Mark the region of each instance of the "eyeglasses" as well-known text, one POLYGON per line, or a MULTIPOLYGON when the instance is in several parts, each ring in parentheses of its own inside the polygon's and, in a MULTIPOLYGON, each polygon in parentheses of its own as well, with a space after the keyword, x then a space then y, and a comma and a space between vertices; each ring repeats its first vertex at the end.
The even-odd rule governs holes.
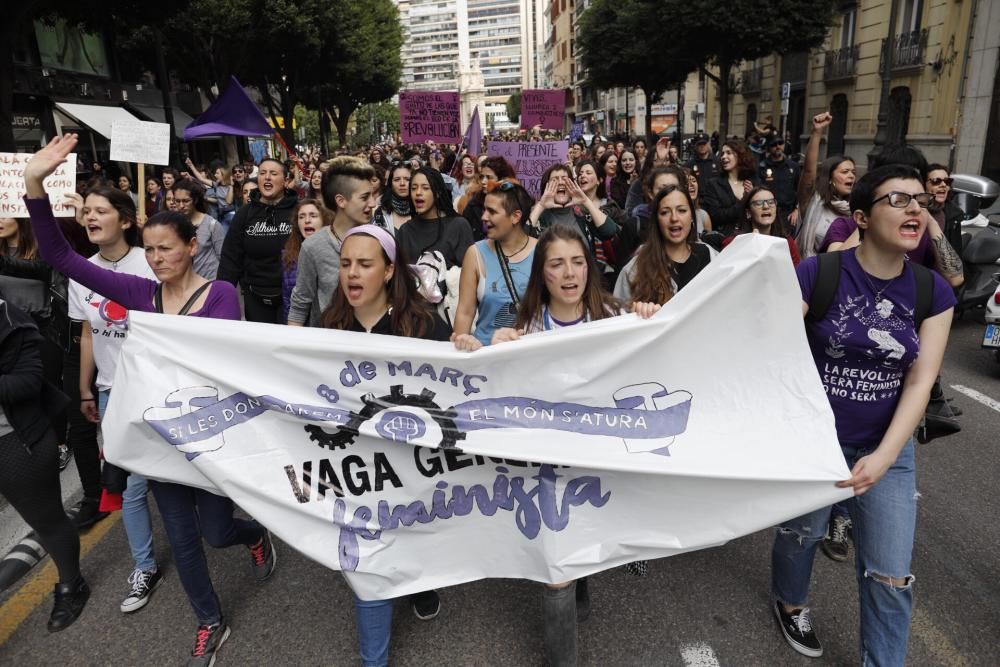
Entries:
POLYGON ((932 200, 933 196, 928 193, 911 194, 902 192, 893 191, 875 199, 872 203, 873 205, 886 198, 891 207, 903 209, 908 207, 911 201, 915 200, 921 208, 927 208, 932 200))
POLYGON ((954 178, 950 177, 941 178, 937 177, 935 178, 929 178, 928 181, 931 185, 936 186, 943 184, 947 185, 949 188, 952 186, 954 178))
POLYGON ((520 184, 506 179, 499 181, 493 181, 486 184, 486 193, 492 193, 497 191, 506 192, 514 190, 520 184))
POLYGON ((241 167, 236 167, 232 169, 232 173, 245 173, 245 170, 241 167))
POLYGON ((751 206, 759 209, 762 208, 772 208, 776 206, 776 201, 773 197, 769 199, 759 200, 755 200, 750 202, 751 206))

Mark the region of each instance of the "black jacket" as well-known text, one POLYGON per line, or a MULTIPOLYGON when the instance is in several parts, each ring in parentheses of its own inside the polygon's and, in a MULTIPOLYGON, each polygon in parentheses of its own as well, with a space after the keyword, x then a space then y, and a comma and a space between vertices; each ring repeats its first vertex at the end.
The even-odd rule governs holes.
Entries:
POLYGON ((246 287, 262 288, 280 296, 282 280, 281 254, 292 228, 291 212, 299 199, 294 190, 286 189, 284 196, 276 205, 266 204, 260 201, 258 190, 252 193, 250 202, 239 209, 232 221, 224 242, 217 279, 246 287))
POLYGON ((0 301, 0 406, 18 438, 30 448, 44 437, 52 427, 49 415, 65 409, 69 400, 66 396, 43 378, 40 345, 42 338, 30 316, 8 303, 0 301))
POLYGON ((745 197, 737 198, 730 187, 725 173, 720 173, 720 175, 708 180, 701 192, 700 197, 703 207, 711 217, 713 231, 717 231, 724 236, 730 236, 734 234, 745 218, 745 197))

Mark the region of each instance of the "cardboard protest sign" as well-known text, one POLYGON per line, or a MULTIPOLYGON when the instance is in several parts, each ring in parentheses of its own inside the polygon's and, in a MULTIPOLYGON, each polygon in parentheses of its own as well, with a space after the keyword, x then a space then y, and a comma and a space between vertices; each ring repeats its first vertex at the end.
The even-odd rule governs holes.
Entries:
POLYGON ((565 101, 565 90, 527 89, 522 91, 521 110, 521 126, 527 130, 539 125, 544 129, 555 130, 561 130, 564 125, 565 101))
POLYGON ((170 124, 141 121, 115 120, 112 125, 110 156, 111 160, 141 164, 169 165, 170 135, 171 129, 170 124))
POLYGON ((487 152, 489 156, 499 156, 504 158, 514 167, 517 179, 536 200, 541 196, 541 178, 547 168, 554 164, 567 162, 568 145, 565 141, 517 142, 489 141, 487 152))
POLYGON ((427 140, 446 143, 458 143, 462 136, 460 129, 460 107, 459 94, 455 92, 435 92, 403 91, 399 93, 401 134, 403 143, 421 143, 427 140))
POLYGON ((331 569, 341 570, 361 599, 386 599, 489 577, 523 578, 552 583, 571 580, 639 559, 657 558, 718 545, 851 496, 834 484, 850 476, 837 440, 834 418, 802 328, 801 297, 784 238, 741 235, 651 320, 625 315, 464 353, 445 343, 373 334, 133 312, 119 360, 109 411, 102 422, 107 460, 150 478, 195 486, 230 497, 286 543, 331 569), (752 354, 712 355, 734 340, 758 341, 752 354), (768 299, 759 298, 761 284, 768 284, 768 299))
MULTIPOLYGON (((25 190, 23 173, 25 166, 33 155, 29 153, 0 153, 0 217, 28 217, 28 212, 23 202, 25 190)), ((55 217, 74 217, 76 209, 63 203, 65 196, 76 191, 76 153, 71 153, 64 164, 57 167, 54 173, 45 179, 44 188, 49 197, 55 217)))

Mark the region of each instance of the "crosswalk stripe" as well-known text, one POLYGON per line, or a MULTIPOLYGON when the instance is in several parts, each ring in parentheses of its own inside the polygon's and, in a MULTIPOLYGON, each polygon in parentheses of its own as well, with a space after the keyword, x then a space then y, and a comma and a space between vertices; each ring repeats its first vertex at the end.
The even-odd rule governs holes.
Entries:
POLYGON ((1000 402, 974 389, 961 385, 951 385, 951 388, 1000 413, 1000 402))

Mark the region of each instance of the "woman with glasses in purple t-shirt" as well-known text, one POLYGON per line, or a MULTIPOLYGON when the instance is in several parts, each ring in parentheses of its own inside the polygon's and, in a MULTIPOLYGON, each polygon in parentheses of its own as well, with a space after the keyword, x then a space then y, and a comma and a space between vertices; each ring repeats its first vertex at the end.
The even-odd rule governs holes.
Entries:
MULTIPOLYGON (((956 300, 949 284, 939 275, 906 261, 906 253, 916 247, 927 226, 924 210, 931 200, 917 172, 907 166, 890 165, 870 171, 855 184, 849 201, 853 217, 863 234, 863 242, 855 249, 827 255, 841 265, 833 298, 825 313, 810 312, 810 303, 820 286, 820 257, 809 257, 797 267, 808 341, 834 414, 838 438, 852 476, 837 486, 853 489, 854 497, 848 501, 853 524, 860 607, 861 663, 887 667, 905 664, 912 608, 912 576, 910 569, 916 519, 916 490, 913 433, 922 417, 942 362, 956 300)), ((786 522, 778 530, 772 553, 772 607, 786 641, 797 651, 812 658, 823 655, 807 602, 814 557, 832 512, 830 506, 786 522)))

